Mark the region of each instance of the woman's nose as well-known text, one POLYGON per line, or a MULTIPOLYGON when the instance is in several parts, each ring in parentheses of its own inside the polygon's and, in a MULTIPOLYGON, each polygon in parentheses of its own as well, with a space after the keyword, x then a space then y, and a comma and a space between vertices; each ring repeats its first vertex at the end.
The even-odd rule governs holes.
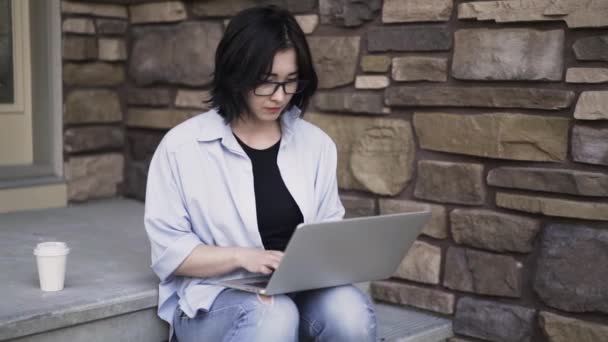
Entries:
POLYGON ((272 94, 271 99, 274 101, 279 102, 283 101, 283 100, 286 95, 282 86, 279 86, 276 91, 272 94))

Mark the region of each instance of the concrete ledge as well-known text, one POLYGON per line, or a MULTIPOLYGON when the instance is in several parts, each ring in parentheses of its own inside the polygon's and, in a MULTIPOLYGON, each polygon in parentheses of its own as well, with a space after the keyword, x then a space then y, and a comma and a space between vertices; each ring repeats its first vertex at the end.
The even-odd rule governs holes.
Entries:
MULTIPOLYGON (((67 201, 67 186, 64 181, 53 182, 58 179, 51 178, 29 186, 18 187, 10 188, 2 188, 0 183, 0 213, 14 212, 24 210, 32 210, 36 209, 66 207, 67 201)), ((3 228, 0 225, 0 230, 3 228)))
POLYGON ((30 211, 4 214, 0 215, 0 269, 9 271, 0 273, 0 289, 4 302, 0 307, 0 340, 11 339, 76 325, 156 307, 158 280, 149 267, 149 244, 143 226, 143 204, 121 198, 78 205, 72 205, 66 208, 30 211), (54 240, 66 241, 71 249, 67 266, 65 290, 54 293, 43 293, 39 288, 33 249, 38 242, 54 240))
POLYGON ((152 308, 121 315, 68 327, 19 338, 11 341, 14 342, 55 342, 78 341, 96 342, 119 341, 137 341, 156 342, 167 341, 168 326, 158 318, 155 308, 152 308))

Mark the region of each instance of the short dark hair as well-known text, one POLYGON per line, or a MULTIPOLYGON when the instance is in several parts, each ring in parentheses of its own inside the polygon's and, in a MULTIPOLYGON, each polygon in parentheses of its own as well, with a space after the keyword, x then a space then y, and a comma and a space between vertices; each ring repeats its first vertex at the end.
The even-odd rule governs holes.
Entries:
POLYGON ((208 102, 218 109, 219 114, 229 123, 236 119, 240 118, 243 112, 249 113, 246 98, 246 93, 254 89, 265 77, 271 70, 274 57, 277 52, 290 48, 294 48, 296 55, 299 78, 307 81, 306 87, 303 92, 294 94, 287 108, 296 105, 302 110, 302 115, 308 106, 310 98, 316 90, 318 81, 305 35, 292 15, 286 10, 274 5, 269 5, 250 8, 242 11, 232 18, 217 48, 215 56, 215 69, 212 82, 211 97, 208 102))

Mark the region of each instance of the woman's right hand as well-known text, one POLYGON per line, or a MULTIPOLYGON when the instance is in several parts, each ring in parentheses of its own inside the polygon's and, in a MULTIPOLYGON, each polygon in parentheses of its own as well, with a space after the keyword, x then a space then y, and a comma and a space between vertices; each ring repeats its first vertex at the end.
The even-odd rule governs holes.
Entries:
POLYGON ((282 259, 284 252, 273 250, 267 250, 252 248, 241 247, 236 249, 236 257, 238 265, 250 272, 255 273, 270 274, 278 267, 282 259))

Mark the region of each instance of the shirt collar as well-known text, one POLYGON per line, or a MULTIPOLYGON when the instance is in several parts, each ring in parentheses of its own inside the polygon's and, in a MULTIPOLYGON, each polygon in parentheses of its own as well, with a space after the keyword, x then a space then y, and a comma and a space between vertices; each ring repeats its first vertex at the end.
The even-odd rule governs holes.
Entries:
MULTIPOLYGON (((214 108, 199 121, 199 132, 197 140, 201 142, 206 142, 214 140, 221 139, 223 144, 229 147, 238 144, 234 138, 231 127, 217 111, 218 110, 214 108)), ((290 109, 286 110, 280 117, 282 132, 283 145, 288 142, 293 134, 295 124, 301 113, 301 111, 297 106, 293 105, 290 109)))

